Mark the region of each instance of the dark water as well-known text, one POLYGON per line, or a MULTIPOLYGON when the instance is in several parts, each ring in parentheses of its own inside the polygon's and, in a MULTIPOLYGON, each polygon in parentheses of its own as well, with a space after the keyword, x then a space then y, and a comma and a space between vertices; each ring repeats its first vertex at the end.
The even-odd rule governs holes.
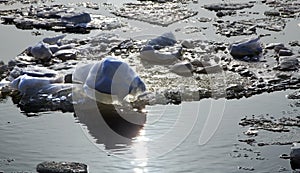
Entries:
MULTIPOLYGON (((254 147, 238 142, 238 139, 248 138, 241 133, 246 130, 238 125, 240 119, 246 115, 271 114, 275 117, 298 115, 299 108, 291 107, 288 99, 284 96, 292 91, 283 91, 269 94, 264 94, 246 99, 234 100, 214 100, 208 99, 197 102, 190 102, 179 105, 157 106, 146 106, 146 116, 144 127, 131 127, 119 121, 118 132, 128 132, 128 134, 116 135, 99 125, 93 118, 93 113, 86 112, 82 113, 90 116, 83 120, 80 116, 76 118, 73 114, 56 112, 43 113, 36 117, 26 117, 9 99, 1 101, 0 106, 0 170, 6 172, 15 172, 22 171, 35 172, 35 167, 39 162, 51 160, 60 161, 78 161, 88 164, 90 172, 133 172, 137 173, 150 172, 250 172, 238 168, 239 166, 246 167, 253 167, 255 172, 278 172, 281 167, 287 168, 285 172, 291 172, 288 160, 279 159, 280 154, 289 153, 290 146, 276 146, 254 147), (251 149, 260 153, 264 160, 257 160, 254 152, 239 150, 243 157, 233 158, 235 148, 251 149), (208 117, 212 118, 212 124, 204 126, 208 117), (129 140, 126 135, 134 138, 129 140), (246 153, 250 157, 244 157, 246 153), (222 118, 220 123, 218 117, 222 118)), ((18 30, 13 26, 0 25, 1 42, 0 47, 0 59, 7 62, 27 47, 35 44, 44 37, 56 35, 59 33, 45 31, 41 31, 43 35, 39 36, 33 36, 30 30, 24 31, 18 30)), ((123 19, 141 30, 124 32, 120 29, 113 31, 126 38, 147 35, 154 35, 184 27, 187 23, 181 22, 165 27, 155 26, 141 22, 123 19)), ((299 18, 288 23, 284 32, 274 33, 270 36, 262 39, 267 42, 287 42, 291 40, 300 40, 299 18)), ((265 132, 259 134, 258 139, 267 141, 278 140, 299 140, 299 130, 295 129, 289 134, 282 133, 272 134, 265 132)), ((216 40, 220 39, 223 41, 229 39, 212 34, 215 30, 211 27, 201 33, 188 35, 181 33, 175 33, 179 39, 188 38, 208 39, 216 40)), ((191 6, 200 11, 196 17, 214 17, 214 13, 201 9, 200 6, 211 1, 199 1, 199 3, 191 6)), ((94 31, 88 35, 69 34, 68 38, 79 38, 96 35, 102 31, 94 31)), ((264 11, 265 6, 261 4, 250 10, 264 11)), ((78 2, 78 0, 66 1, 61 0, 57 3, 78 2)), ((106 11, 102 10, 97 13, 111 15, 106 11)), ((190 23, 188 25, 207 25, 209 24, 190 23)), ((240 39, 239 36, 228 40, 240 39)), ((114 3, 121 4, 124 0, 114 3)), ((1 9, 10 7, 0 6, 1 9)), ((12 7, 22 6, 18 4, 12 7)))

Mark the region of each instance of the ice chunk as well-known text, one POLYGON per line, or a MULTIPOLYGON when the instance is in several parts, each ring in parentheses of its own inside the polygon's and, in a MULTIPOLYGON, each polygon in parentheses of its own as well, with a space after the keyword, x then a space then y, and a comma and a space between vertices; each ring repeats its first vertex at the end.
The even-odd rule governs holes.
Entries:
POLYGON ((259 43, 259 38, 249 38, 251 39, 247 39, 239 41, 230 45, 229 48, 230 53, 234 58, 238 58, 241 59, 245 58, 245 60, 252 60, 256 61, 258 60, 260 55, 262 52, 262 47, 260 41, 259 43))

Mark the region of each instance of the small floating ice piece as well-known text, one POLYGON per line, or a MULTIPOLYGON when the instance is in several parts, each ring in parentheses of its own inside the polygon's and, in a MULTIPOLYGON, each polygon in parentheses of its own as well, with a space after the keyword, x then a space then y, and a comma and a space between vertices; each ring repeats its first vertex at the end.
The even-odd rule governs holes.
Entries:
POLYGON ((276 47, 284 47, 284 44, 282 43, 270 43, 266 45, 265 48, 266 49, 274 49, 276 47))
POLYGON ((63 49, 58 51, 52 56, 55 57, 56 57, 64 61, 71 59, 76 59, 76 55, 77 51, 76 49, 63 49))
POLYGON ((64 21, 70 22, 76 24, 88 23, 91 22, 92 19, 91 18, 90 14, 85 12, 81 13, 69 14, 62 17, 61 20, 64 21))
POLYGON ((38 44, 33 47, 31 47, 30 52, 34 58, 42 60, 49 60, 51 58, 52 54, 51 50, 50 49, 47 44, 43 43, 44 42, 39 42, 38 44))
POLYGON ((193 67, 191 63, 187 62, 182 62, 178 63, 172 66, 170 70, 172 72, 177 74, 181 76, 189 77, 193 75, 193 67))
POLYGON ((251 127, 245 132, 243 133, 246 135, 253 136, 257 136, 258 132, 259 131, 255 129, 257 128, 251 127))
POLYGON ((247 39, 239 41, 230 45, 229 48, 230 54, 235 58, 243 58, 248 57, 250 61, 251 60, 255 60, 254 61, 258 60, 259 56, 262 52, 262 47, 260 41, 259 43, 259 38, 249 38, 251 39, 247 39))
POLYGON ((22 93, 20 94, 27 94, 32 95, 37 93, 42 89, 49 86, 51 84, 56 83, 60 83, 63 81, 60 79, 53 78, 39 77, 35 77, 29 76, 25 74, 25 75, 20 76, 14 80, 12 81, 10 86, 15 89, 16 89, 22 93))
POLYGON ((56 44, 67 35, 65 34, 61 35, 60 35, 52 37, 47 37, 43 39, 43 42, 51 45, 55 45, 56 44))
POLYGON ((149 46, 145 46, 141 51, 140 53, 140 57, 141 59, 146 61, 151 64, 158 65, 168 65, 172 64, 176 61, 181 57, 181 49, 174 53, 168 53, 170 52, 162 53, 161 53, 153 49, 153 47, 149 46))

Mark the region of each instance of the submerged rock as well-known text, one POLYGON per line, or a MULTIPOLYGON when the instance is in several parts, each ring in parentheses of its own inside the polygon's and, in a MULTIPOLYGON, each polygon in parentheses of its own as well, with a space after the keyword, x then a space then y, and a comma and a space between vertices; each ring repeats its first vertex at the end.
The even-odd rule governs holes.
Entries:
POLYGON ((254 61, 258 61, 261 53, 262 53, 262 47, 260 41, 259 43, 259 38, 249 38, 251 39, 242 40, 232 44, 229 47, 230 54, 235 58, 247 60, 254 61))
POLYGON ((88 173, 88 167, 86 164, 75 162, 60 162, 50 161, 46 161, 37 165, 36 170, 39 173, 88 173))

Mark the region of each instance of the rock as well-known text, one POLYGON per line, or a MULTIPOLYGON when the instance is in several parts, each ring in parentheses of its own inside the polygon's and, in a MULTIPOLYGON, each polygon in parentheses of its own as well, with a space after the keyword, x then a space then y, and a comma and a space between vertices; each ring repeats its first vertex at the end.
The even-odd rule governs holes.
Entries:
POLYGON ((35 57, 38 60, 48 61, 52 57, 52 53, 50 49, 47 44, 46 44, 43 42, 39 42, 38 44, 33 47, 31 47, 30 52, 34 58, 35 57))
POLYGON ((248 57, 249 57, 249 60, 257 61, 258 60, 260 55, 262 52, 262 48, 258 38, 252 38, 244 40, 231 44, 229 47, 230 54, 235 58, 242 59, 240 58, 244 59, 248 57))
POLYGON ((68 14, 64 16, 61 17, 61 20, 64 21, 70 22, 76 24, 87 23, 91 22, 92 19, 91 18, 90 14, 85 12, 82 13, 68 14))
POLYGON ((60 162, 50 161, 46 161, 37 165, 36 170, 39 173, 88 173, 88 167, 86 164, 75 162, 60 162))
POLYGON ((187 62, 182 62, 178 63, 172 66, 170 70, 172 72, 177 74, 181 76, 189 77, 193 75, 193 67, 191 63, 187 62))

